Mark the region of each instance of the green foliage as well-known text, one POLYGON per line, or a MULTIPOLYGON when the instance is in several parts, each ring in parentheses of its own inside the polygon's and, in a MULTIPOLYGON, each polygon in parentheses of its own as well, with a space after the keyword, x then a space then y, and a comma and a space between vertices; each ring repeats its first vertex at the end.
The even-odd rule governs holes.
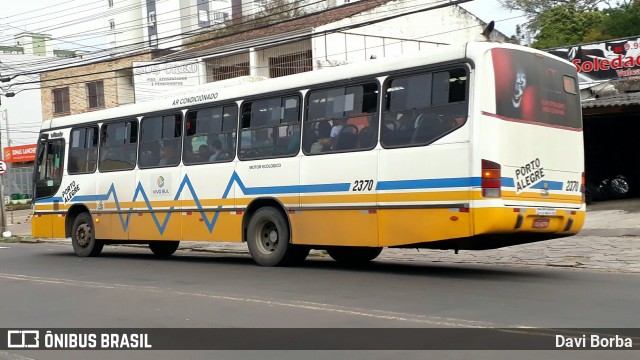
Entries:
POLYGON ((629 36, 640 35, 640 3, 636 1, 629 4, 623 4, 617 8, 613 8, 605 9, 602 11, 605 17, 601 24, 599 31, 608 39, 615 38, 625 37, 629 36))
POLYGON ((535 41, 531 46, 535 48, 548 48, 580 43, 583 42, 586 36, 594 31, 598 27, 605 17, 600 11, 594 10, 581 10, 577 8, 572 4, 555 7, 543 12, 534 19, 529 25, 529 29, 538 31, 535 37, 535 41))
POLYGON ((605 3, 605 0, 497 0, 501 5, 507 9, 514 10, 518 10, 524 12, 527 17, 534 17, 537 15, 559 6, 572 6, 581 11, 592 10, 596 10, 599 4, 605 3))
POLYGON ((619 0, 615 2, 607 0, 498 0, 504 8, 523 11, 529 22, 519 29, 526 30, 516 35, 520 39, 529 38, 533 40, 531 45, 536 48, 549 48, 611 39, 616 38, 640 35, 640 0, 619 0))

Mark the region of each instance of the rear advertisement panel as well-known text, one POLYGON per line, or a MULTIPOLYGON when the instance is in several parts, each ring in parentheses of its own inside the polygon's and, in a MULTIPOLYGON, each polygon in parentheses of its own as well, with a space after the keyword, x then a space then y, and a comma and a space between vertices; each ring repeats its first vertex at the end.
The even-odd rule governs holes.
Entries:
POLYGON ((518 120, 565 128, 582 128, 582 123, 580 112, 580 99, 577 93, 576 71, 568 64, 533 53, 508 49, 497 48, 492 50, 492 57, 495 76, 496 102, 496 114, 508 120, 518 120))

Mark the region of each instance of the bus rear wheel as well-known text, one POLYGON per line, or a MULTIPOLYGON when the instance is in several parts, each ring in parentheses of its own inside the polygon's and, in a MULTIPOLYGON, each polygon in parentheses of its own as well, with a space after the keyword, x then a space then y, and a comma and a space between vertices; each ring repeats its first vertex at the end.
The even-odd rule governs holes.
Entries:
POLYGON ((257 210, 251 217, 248 225, 246 238, 250 254, 255 262, 259 265, 264 266, 287 266, 299 264, 304 261, 308 254, 310 249, 307 247, 291 244, 290 240, 290 229, 287 221, 282 212, 275 208, 271 207, 264 207, 257 210))
POLYGON ((82 257, 94 257, 99 255, 103 249, 104 243, 101 241, 95 239, 95 235, 93 223, 91 216, 88 213, 84 212, 77 216, 72 225, 72 245, 76 255, 82 257))
POLYGON ((149 247, 154 254, 158 257, 168 257, 174 254, 179 247, 180 241, 154 241, 149 243, 149 247))
POLYGON ((327 253, 336 261, 346 265, 360 265, 368 263, 378 257, 382 251, 382 247, 362 247, 340 246, 327 248, 327 253))

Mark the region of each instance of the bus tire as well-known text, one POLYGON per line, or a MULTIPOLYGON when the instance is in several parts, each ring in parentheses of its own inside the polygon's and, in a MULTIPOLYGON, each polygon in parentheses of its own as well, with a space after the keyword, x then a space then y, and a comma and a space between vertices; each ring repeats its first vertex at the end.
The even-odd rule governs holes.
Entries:
POLYGON ((82 257, 94 257, 99 255, 103 249, 104 243, 101 241, 95 239, 95 235, 93 223, 91 216, 88 213, 84 212, 78 215, 75 219, 72 226, 72 233, 71 235, 73 248, 76 255, 82 257))
POLYGON ((289 224, 282 212, 275 208, 271 207, 262 207, 255 212, 251 217, 248 225, 246 238, 250 254, 255 262, 261 266, 289 266, 299 264, 305 260, 310 250, 308 247, 291 244, 289 224))
POLYGON ((174 254, 179 247, 180 241, 154 241, 149 243, 149 247, 155 256, 160 257, 168 257, 174 254))
POLYGON ((347 265, 363 265, 373 260, 379 256, 382 251, 382 247, 363 247, 341 246, 327 248, 327 252, 331 258, 340 263, 347 265))

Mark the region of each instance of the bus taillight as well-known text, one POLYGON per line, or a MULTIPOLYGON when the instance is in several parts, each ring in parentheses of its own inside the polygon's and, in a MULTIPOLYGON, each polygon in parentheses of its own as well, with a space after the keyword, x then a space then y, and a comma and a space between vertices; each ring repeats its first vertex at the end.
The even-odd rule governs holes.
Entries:
POLYGON ((481 185, 482 189, 482 196, 490 198, 499 198, 501 194, 501 168, 500 164, 490 161, 482 159, 482 181, 481 185))

